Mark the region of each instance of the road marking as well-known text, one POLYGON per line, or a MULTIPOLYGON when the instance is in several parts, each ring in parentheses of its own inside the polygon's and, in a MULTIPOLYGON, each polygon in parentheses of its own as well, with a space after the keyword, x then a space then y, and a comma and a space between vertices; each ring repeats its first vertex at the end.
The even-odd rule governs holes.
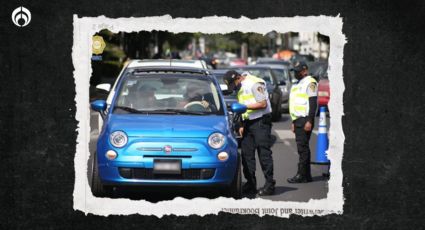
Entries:
POLYGON ((275 131, 279 137, 283 142, 288 141, 285 139, 294 139, 294 133, 293 135, 292 131, 288 130, 275 130, 275 131))
POLYGON ((281 141, 282 141, 284 145, 289 147, 294 151, 290 151, 295 155, 298 155, 296 150, 297 149, 292 146, 291 147, 291 142, 294 143, 295 143, 295 136, 292 132, 291 130, 280 130, 276 129, 273 131, 275 131, 281 141))

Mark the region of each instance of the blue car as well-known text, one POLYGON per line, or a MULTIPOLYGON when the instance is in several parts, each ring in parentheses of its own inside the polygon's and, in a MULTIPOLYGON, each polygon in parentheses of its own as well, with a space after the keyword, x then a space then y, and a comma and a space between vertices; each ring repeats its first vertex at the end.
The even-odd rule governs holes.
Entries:
MULTIPOLYGON (((125 75, 119 79, 116 92, 110 106, 103 100, 98 100, 91 103, 91 108, 101 113, 104 123, 97 142, 97 150, 94 155, 91 186, 94 196, 108 196, 114 187, 133 185, 138 186, 211 186, 224 188, 225 195, 236 198, 241 198, 241 169, 237 143, 232 129, 234 124, 229 117, 219 85, 214 77, 206 70, 202 69, 162 66, 127 69, 125 75)), ((235 103, 228 109, 235 113, 240 114, 246 112, 246 106, 235 103)))

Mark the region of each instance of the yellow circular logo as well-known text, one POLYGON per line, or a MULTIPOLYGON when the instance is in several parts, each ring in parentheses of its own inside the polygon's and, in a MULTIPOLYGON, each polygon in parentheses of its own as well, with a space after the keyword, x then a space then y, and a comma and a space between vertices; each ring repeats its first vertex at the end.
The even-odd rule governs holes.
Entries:
POLYGON ((106 46, 106 45, 102 37, 95 35, 97 36, 93 36, 92 53, 98 55, 102 53, 103 53, 104 49, 106 46))

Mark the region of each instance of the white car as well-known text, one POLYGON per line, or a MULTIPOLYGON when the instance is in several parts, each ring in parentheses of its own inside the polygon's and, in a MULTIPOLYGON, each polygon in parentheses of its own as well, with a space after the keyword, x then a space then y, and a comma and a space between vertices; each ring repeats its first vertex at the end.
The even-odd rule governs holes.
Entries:
MULTIPOLYGON (((109 92, 106 102, 107 104, 107 109, 111 105, 116 89, 117 84, 121 78, 123 76, 132 69, 139 68, 157 67, 162 66, 162 67, 166 66, 175 67, 191 68, 204 69, 208 69, 205 61, 201 60, 191 60, 169 59, 142 59, 144 60, 135 59, 127 63, 123 68, 115 81, 115 82, 111 89, 111 84, 107 83, 100 84, 96 86, 96 90, 97 89, 103 90, 109 92)), ((103 120, 99 117, 99 129, 100 131, 103 124, 103 120)))

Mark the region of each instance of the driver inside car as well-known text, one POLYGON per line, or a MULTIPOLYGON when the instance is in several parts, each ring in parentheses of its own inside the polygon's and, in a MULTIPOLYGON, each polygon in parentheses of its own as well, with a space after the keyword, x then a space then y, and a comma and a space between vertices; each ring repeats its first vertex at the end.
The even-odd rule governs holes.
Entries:
POLYGON ((186 88, 186 93, 182 96, 184 96, 184 100, 179 104, 185 109, 187 109, 199 111, 206 111, 211 112, 213 107, 212 108, 213 105, 209 102, 208 97, 208 91, 200 86, 199 84, 193 83, 189 83, 186 88))

